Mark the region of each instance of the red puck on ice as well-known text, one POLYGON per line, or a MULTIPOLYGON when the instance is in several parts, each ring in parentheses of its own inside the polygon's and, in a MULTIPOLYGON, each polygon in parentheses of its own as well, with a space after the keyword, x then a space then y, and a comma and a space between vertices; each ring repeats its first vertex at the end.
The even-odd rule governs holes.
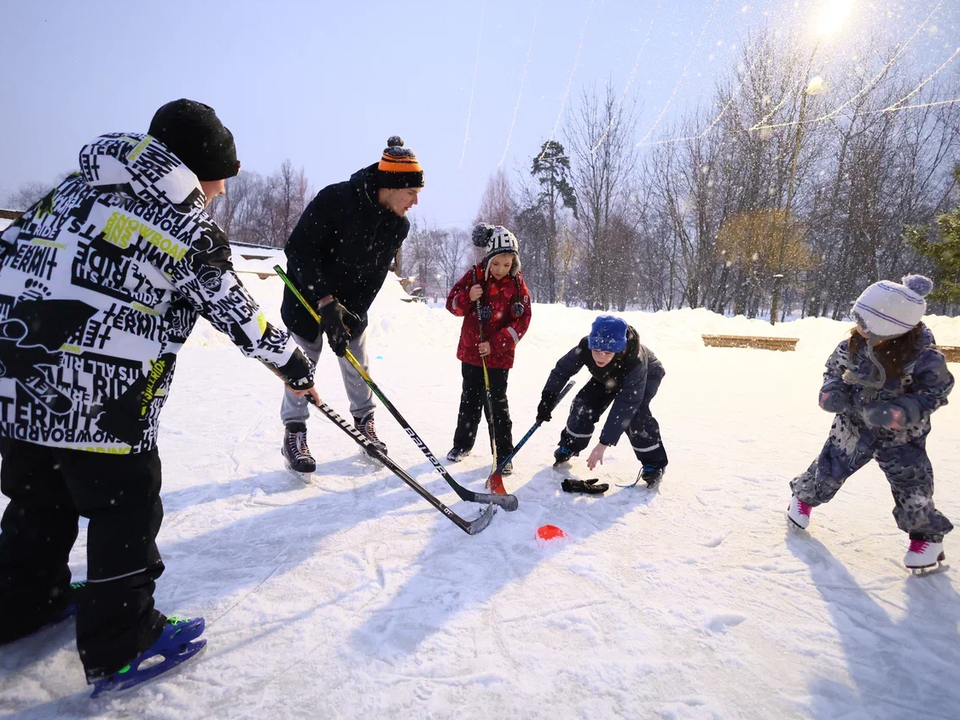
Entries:
POLYGON ((563 530, 556 526, 552 525, 545 525, 538 528, 536 532, 536 539, 539 546, 543 547, 551 543, 559 541, 567 537, 563 530))

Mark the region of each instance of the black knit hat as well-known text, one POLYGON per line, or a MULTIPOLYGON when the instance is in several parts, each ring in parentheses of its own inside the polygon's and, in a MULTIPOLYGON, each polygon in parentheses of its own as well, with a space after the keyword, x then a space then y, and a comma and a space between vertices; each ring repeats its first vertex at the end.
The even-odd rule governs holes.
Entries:
POLYGON ((424 188, 424 177, 422 169, 413 151, 408 148, 403 147, 404 141, 398 136, 391 136, 387 142, 388 147, 383 151, 381 159, 378 165, 378 187, 383 188, 424 188))
POLYGON ((233 136, 218 118, 213 108, 201 103, 186 99, 181 99, 166 104, 156 111, 147 133, 159 140, 183 162, 202 181, 215 181, 236 176, 240 168, 233 136))

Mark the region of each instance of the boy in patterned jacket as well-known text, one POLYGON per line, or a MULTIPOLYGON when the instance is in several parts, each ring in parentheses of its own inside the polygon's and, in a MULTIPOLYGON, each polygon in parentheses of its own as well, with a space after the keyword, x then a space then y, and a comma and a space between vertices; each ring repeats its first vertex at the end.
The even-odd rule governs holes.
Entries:
POLYGON ((9 501, 0 525, 0 644, 10 642, 77 613, 77 648, 95 695, 124 688, 163 673, 203 647, 204 619, 167 618, 153 607, 155 582, 164 569, 155 541, 162 521, 160 457, 156 446, 160 412, 170 390, 177 356, 200 314, 231 339, 246 356, 259 360, 296 393, 320 399, 313 387, 313 366, 283 332, 269 323, 233 271, 227 237, 204 210, 239 168, 232 135, 208 105, 180 99, 157 110, 147 135, 116 133, 99 137, 80 151, 80 169, 0 234, 0 484, 9 501), (78 516, 87 517, 87 583, 74 587, 67 561, 78 534, 78 516))

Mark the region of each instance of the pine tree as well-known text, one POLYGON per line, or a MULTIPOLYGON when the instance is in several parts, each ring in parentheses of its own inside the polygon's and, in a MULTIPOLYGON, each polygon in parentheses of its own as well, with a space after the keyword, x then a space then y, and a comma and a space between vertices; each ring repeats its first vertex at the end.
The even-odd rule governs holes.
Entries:
POLYGON ((543 144, 540 153, 533 158, 531 173, 542 187, 537 200, 546 213, 549 229, 547 240, 548 244, 546 255, 547 262, 546 273, 551 302, 558 302, 558 246, 557 215, 562 207, 569 208, 577 218, 577 199, 568 178, 570 170, 570 160, 560 142, 549 140, 543 144))
MULTIPOLYGON (((938 217, 935 222, 935 232, 931 233, 930 226, 914 226, 907 229, 906 238, 910 245, 923 255, 931 259, 935 265, 934 278, 936 287, 930 296, 931 300, 955 304, 960 302, 960 203, 957 208, 938 217)), ((960 186, 960 165, 954 171, 957 184, 960 186)))

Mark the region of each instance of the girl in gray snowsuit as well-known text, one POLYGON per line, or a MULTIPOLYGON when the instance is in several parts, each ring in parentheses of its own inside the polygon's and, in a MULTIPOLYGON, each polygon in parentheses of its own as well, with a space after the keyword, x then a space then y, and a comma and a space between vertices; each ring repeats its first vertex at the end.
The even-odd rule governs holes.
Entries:
POLYGON ((831 500, 849 476, 875 458, 890 484, 895 503, 893 514, 899 528, 909 534, 911 543, 904 560, 908 568, 930 567, 943 560, 943 538, 954 526, 933 505, 933 470, 925 449, 926 438, 931 429, 930 415, 946 403, 954 382, 943 355, 934 348, 934 335, 921 321, 927 306, 923 298, 932 288, 932 281, 922 276, 906 276, 901 284, 883 280, 868 287, 854 303, 853 313, 858 323, 847 340, 842 341, 827 361, 819 407, 836 414, 829 437, 820 454, 808 469, 790 483, 793 493, 787 515, 800 528, 808 527, 811 508, 831 500))

